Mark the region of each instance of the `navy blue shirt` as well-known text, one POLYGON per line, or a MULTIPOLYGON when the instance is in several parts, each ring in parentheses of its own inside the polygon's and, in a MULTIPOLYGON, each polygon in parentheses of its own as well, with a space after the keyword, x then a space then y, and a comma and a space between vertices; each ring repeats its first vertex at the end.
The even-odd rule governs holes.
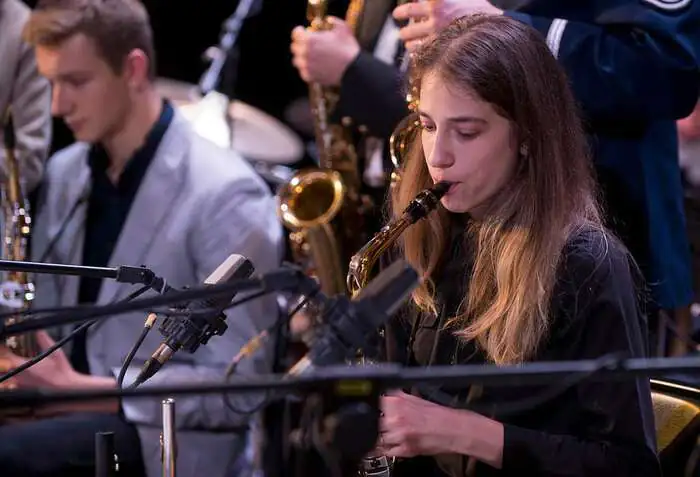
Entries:
POLYGON ((603 0, 599 1, 525 0, 493 0, 502 8, 517 8, 507 14, 532 26, 542 34, 566 71, 589 133, 598 182, 605 200, 609 225, 625 243, 641 266, 652 290, 655 306, 670 309, 687 306, 693 295, 690 248, 687 236, 675 121, 691 114, 700 93, 700 3, 684 0, 603 0))
MULTIPOLYGON (((173 117, 174 112, 172 106, 164 101, 160 117, 146 137, 142 147, 137 150, 126 165, 116 184, 112 182, 107 173, 110 162, 107 152, 101 145, 94 145, 89 152, 88 161, 91 171, 92 187, 88 202, 82 265, 104 267, 108 264, 134 199, 148 168, 173 117)), ((70 361, 78 372, 90 373, 86 355, 86 333, 80 333, 74 340, 70 361)), ((79 303, 93 303, 97 300, 103 279, 89 278, 82 278, 79 287, 79 303)), ((140 264, 118 264, 138 266, 140 264)))

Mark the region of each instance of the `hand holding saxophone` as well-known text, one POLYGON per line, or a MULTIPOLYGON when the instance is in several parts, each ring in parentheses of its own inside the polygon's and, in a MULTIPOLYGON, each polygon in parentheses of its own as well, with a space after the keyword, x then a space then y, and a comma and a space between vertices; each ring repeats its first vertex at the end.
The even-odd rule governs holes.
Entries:
POLYGON ((391 457, 412 457, 420 455, 436 455, 453 453, 474 456, 496 468, 501 468, 503 440, 503 425, 497 422, 470 411, 455 409, 436 404, 403 392, 394 392, 382 397, 381 404, 382 416, 380 426, 380 437, 377 451, 391 457))
POLYGON ((443 28, 454 19, 471 14, 482 13, 501 15, 503 11, 491 4, 490 0, 430 0, 426 1, 416 1, 404 3, 396 7, 393 11, 393 17, 399 21, 408 21, 407 25, 400 29, 400 38, 406 43, 406 48, 410 51, 416 48, 423 39, 443 28))
POLYGON ((346 69, 359 53, 361 48, 350 27, 344 20, 334 17, 327 17, 332 28, 316 32, 298 25, 292 32, 291 51, 293 55, 293 63, 299 72, 302 79, 308 83, 319 83, 324 86, 338 86, 346 69))
MULTIPOLYGON (((35 388, 56 388, 69 387, 70 383, 74 381, 77 373, 71 365, 63 349, 60 348, 35 365, 19 373, 5 382, 0 384, 0 388, 4 387, 30 389, 35 388)), ((0 361, 4 364, 3 368, 9 370, 14 369, 24 364, 28 360, 15 354, 6 346, 0 344, 0 361)), ((53 339, 44 331, 37 331, 35 337, 41 351, 49 349, 54 343, 53 339)))
MULTIPOLYGON (((62 348, 58 348, 36 364, 20 372, 8 380, 0 384, 0 389, 34 389, 38 388, 51 389, 64 389, 87 388, 100 389, 116 387, 116 379, 110 377, 96 376, 80 373, 74 369, 62 348)), ((37 417, 44 417, 73 412, 117 412, 119 405, 117 400, 93 401, 49 404, 40 408, 32 409, 32 416, 37 417)), ((27 358, 21 357, 12 352, 6 345, 0 345, 0 361, 4 372, 20 367, 27 362, 27 358)), ((35 335, 40 352, 46 351, 55 345, 54 340, 44 331, 37 331, 35 335)))

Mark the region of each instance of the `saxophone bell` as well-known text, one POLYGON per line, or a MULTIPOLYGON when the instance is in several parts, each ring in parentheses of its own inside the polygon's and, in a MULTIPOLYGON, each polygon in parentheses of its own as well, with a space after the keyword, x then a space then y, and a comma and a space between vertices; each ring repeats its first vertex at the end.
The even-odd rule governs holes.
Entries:
MULTIPOLYGON (((309 98, 314 125, 315 142, 318 153, 319 167, 299 171, 277 191, 278 215, 289 232, 289 243, 294 262, 301 265, 306 274, 317 279, 324 294, 331 295, 345 293, 346 264, 350 256, 365 238, 358 234, 364 227, 367 210, 365 197, 361 193, 361 179, 352 123, 344 118, 338 123, 333 121, 338 99, 339 89, 312 82, 309 86, 309 98)), ((326 30, 333 27, 327 16, 327 0, 307 0, 307 15, 312 31, 326 30)), ((351 0, 346 15, 347 24, 353 29, 364 5, 364 0, 351 0)))

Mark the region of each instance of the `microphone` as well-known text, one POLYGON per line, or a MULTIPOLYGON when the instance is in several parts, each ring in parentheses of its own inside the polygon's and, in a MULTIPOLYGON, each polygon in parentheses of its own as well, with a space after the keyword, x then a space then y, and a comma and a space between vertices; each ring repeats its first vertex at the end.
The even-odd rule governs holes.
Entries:
POLYGON ((352 300, 342 296, 335 299, 335 303, 324 313, 324 326, 307 354, 301 359, 287 372, 287 376, 299 376, 309 374, 319 367, 338 364, 354 357, 358 350, 366 346, 369 337, 395 313, 421 281, 416 271, 403 260, 397 260, 384 270, 374 279, 352 300))
MULTIPOLYGON (((178 316, 165 318, 159 329, 165 339, 143 366, 132 387, 136 387, 152 377, 176 352, 182 349, 190 353, 194 353, 200 345, 206 344, 211 336, 223 334, 227 328, 223 311, 237 294, 235 290, 223 296, 201 300, 185 307, 190 310, 190 314, 184 318, 178 316)), ((239 254, 232 254, 204 281, 204 285, 215 285, 235 280, 248 278, 254 273, 254 267, 251 261, 239 254)))

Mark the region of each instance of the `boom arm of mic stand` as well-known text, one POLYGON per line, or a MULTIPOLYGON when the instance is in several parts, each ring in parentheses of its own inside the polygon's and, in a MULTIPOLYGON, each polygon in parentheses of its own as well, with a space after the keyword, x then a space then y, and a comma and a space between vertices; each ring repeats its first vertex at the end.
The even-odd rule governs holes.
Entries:
POLYGON ((105 318, 115 314, 137 311, 170 304, 186 302, 192 300, 216 296, 235 289, 240 292, 252 290, 271 292, 295 291, 304 294, 314 294, 318 289, 318 285, 315 280, 307 276, 296 266, 280 268, 257 279, 247 279, 219 285, 211 285, 203 288, 180 291, 173 290, 165 295, 123 303, 95 306, 88 306, 83 309, 71 309, 64 312, 54 313, 44 317, 21 321, 7 325, 0 324, 0 338, 3 338, 36 330, 67 324, 83 322, 96 318, 105 318))
POLYGON ((69 275, 92 278, 104 278, 113 279, 118 282, 122 283, 146 285, 162 293, 168 290, 169 288, 164 279, 155 275, 153 271, 144 267, 124 266, 114 267, 116 268, 71 265, 36 262, 5 260, 0 260, 0 271, 10 271, 43 274, 69 275))
POLYGON ((213 49, 214 53, 211 56, 211 63, 203 75, 199 83, 200 93, 204 96, 216 89, 224 66, 238 38, 239 33, 245 19, 251 15, 252 7, 261 0, 240 0, 233 14, 224 22, 223 27, 224 32, 221 37, 219 45, 213 49))

